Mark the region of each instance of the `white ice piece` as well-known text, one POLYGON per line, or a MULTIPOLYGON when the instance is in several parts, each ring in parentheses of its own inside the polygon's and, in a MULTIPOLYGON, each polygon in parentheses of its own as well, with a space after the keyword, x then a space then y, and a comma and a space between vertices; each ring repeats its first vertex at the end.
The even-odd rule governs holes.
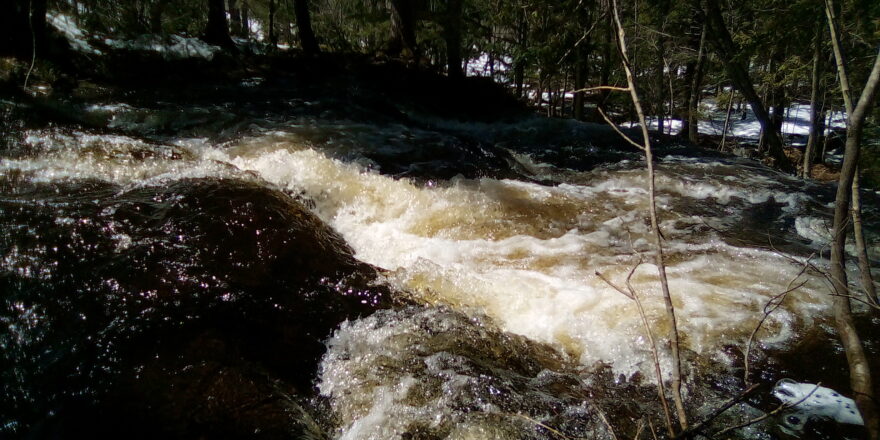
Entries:
POLYGON ((843 424, 864 425, 864 422, 855 402, 851 399, 843 396, 832 389, 808 383, 799 383, 790 379, 782 379, 774 386, 773 395, 783 402, 794 405, 794 412, 789 416, 785 418, 785 424, 799 431, 809 419, 816 417, 827 418, 843 424))

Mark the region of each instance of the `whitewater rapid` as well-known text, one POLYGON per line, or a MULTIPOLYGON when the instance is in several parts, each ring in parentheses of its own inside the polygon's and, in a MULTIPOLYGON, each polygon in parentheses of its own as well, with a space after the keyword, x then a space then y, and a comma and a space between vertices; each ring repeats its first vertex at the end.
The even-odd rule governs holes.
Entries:
MULTIPOLYGON (((144 142, 123 136, 97 138, 84 133, 32 133, 27 141, 49 152, 36 158, 3 159, 0 170, 32 174, 34 180, 98 179, 131 186, 161 184, 185 178, 210 177, 256 178, 312 203, 314 211, 346 239, 358 259, 384 269, 386 281, 421 303, 445 305, 467 313, 484 314, 503 329, 556 347, 586 366, 607 362, 621 375, 648 370, 649 346, 633 302, 610 287, 598 274, 621 286, 633 268, 632 284, 643 300, 648 316, 660 336, 667 329, 648 237, 645 175, 636 159, 583 171, 562 170, 522 154, 523 166, 561 181, 554 185, 518 180, 456 177, 448 181, 398 179, 378 173, 374 163, 333 158, 296 132, 275 131, 252 135, 219 147, 200 139, 179 140, 134 160, 132 152, 146 149, 144 142)), ((765 246, 736 245, 738 238, 756 234, 746 229, 753 207, 769 206, 803 238, 804 249, 821 248, 821 222, 804 214, 805 205, 823 206, 786 177, 767 171, 749 175, 736 160, 702 159, 669 156, 658 165, 658 202, 668 257, 668 274, 685 348, 729 363, 718 348, 728 345, 743 346, 771 297, 803 283, 766 322, 758 339, 771 346, 789 343, 828 312, 827 286, 816 272, 803 269, 806 262, 822 265, 820 257, 782 252, 765 246)), ((766 231, 769 246, 774 232, 766 231)))

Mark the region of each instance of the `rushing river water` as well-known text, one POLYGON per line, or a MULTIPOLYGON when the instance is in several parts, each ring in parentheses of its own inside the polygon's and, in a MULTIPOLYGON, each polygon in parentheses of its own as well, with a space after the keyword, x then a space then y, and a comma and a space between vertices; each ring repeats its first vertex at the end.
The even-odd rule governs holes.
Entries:
MULTIPOLYGON (((381 118, 346 118, 320 109, 322 102, 280 100, 266 113, 224 104, 140 106, 126 103, 81 106, 84 117, 104 123, 108 130, 86 130, 70 126, 23 128, 8 137, 0 164, 0 236, 2 433, 43 435, 138 430, 138 435, 224 435, 361 439, 420 438, 611 438, 610 425, 630 437, 660 420, 650 348, 635 305, 599 277, 623 286, 629 273, 657 336, 667 331, 649 239, 644 161, 604 127, 530 117, 505 122, 470 123, 425 116, 398 121, 381 118)), ((815 269, 825 265, 833 188, 782 175, 753 161, 671 146, 663 149, 657 168, 658 204, 668 258, 668 272, 685 353, 686 395, 690 410, 699 415, 742 389, 743 350, 772 297, 799 285, 765 321, 752 351, 752 380, 773 382, 784 376, 846 388, 839 348, 820 342, 830 339, 828 284, 815 269), (811 355, 831 366, 803 366, 803 347, 833 350, 811 355)), ((766 423, 746 430, 744 436, 772 438, 773 427, 766 423)), ((732 418, 761 414, 752 404, 738 405, 732 418)), ((661 364, 668 375, 670 361, 664 347, 661 364)))

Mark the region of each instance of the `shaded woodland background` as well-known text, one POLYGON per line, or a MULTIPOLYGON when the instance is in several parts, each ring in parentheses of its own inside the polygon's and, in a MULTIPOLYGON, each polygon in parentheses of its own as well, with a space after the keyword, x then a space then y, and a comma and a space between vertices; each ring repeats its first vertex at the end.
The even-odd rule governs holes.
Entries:
MULTIPOLYGON (((291 47, 296 54, 341 53, 400 60, 413 68, 443 72, 450 77, 485 76, 508 86, 515 95, 533 102, 548 115, 601 122, 596 109, 605 111, 618 121, 635 121, 634 111, 626 96, 590 87, 625 84, 607 2, 594 0, 399 0, 377 1, 333 0, 138 0, 129 2, 28 0, 6 2, 0 24, 6 30, 0 43, 2 52, 26 60, 34 56, 64 60, 63 43, 45 17, 71 16, 90 36, 133 40, 148 34, 168 39, 172 35, 196 37, 225 49, 232 56, 250 52, 282 52, 291 47)), ((648 113, 655 118, 657 132, 669 131, 673 124, 680 135, 698 144, 697 122, 701 117, 700 100, 713 96, 715 105, 736 115, 751 109, 763 128, 757 151, 782 169, 794 171, 796 161, 802 175, 829 150, 824 136, 829 114, 843 109, 831 47, 824 2, 813 0, 791 1, 690 1, 648 0, 621 2, 621 16, 628 33, 633 69, 648 113), (796 104, 811 105, 811 126, 805 162, 800 155, 785 154, 780 132, 786 111, 796 104)), ((880 4, 867 0, 834 3, 851 83, 862 84, 869 73, 880 32, 880 4)), ((879 156, 872 150, 865 153, 865 184, 876 186, 879 178, 872 164, 879 156)))

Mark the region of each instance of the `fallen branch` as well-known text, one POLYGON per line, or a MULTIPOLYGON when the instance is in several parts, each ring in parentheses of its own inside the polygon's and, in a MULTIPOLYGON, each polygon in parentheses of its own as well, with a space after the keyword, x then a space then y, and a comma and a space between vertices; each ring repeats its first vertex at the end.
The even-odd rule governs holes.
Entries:
POLYGON ((722 405, 717 408, 708 416, 702 421, 690 427, 686 430, 678 434, 673 438, 686 438, 693 434, 700 432, 705 427, 730 408, 736 403, 741 401, 761 386, 758 384, 754 384, 736 396, 730 399, 722 405))
POLYGON ((616 91, 629 92, 629 87, 607 86, 594 86, 596 87, 591 87, 579 89, 573 91, 570 93, 586 92, 598 90, 607 90, 616 91))

